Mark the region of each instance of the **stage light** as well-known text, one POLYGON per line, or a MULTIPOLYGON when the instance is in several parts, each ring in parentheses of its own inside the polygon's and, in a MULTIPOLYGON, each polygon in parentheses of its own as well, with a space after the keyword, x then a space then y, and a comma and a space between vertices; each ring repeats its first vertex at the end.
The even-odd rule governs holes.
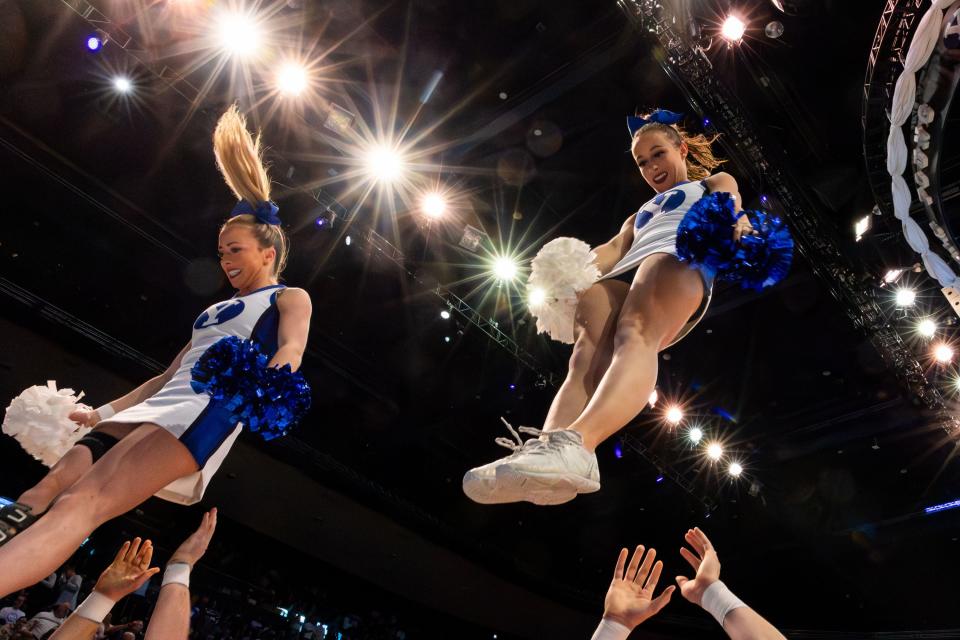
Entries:
POLYGON ((113 86, 116 91, 123 94, 127 94, 131 92, 133 88, 133 85, 129 78, 122 76, 115 76, 112 81, 113 86))
POLYGON ((614 444, 614 454, 617 459, 621 459, 623 456, 623 451, 621 443, 619 441, 614 444))
POLYGON ((708 457, 712 460, 717 461, 722 457, 723 453, 723 449, 722 445, 716 442, 713 442, 708 445, 706 449, 706 453, 708 457))
POLYGON ((394 150, 382 145, 379 145, 369 150, 366 156, 367 173, 374 179, 383 182, 392 182, 396 180, 401 176, 403 169, 403 162, 399 154, 394 150))
POLYGON ((450 336, 446 336, 445 335, 444 340, 446 343, 450 343, 451 341, 451 340, 450 336))
POLYGON ((855 241, 859 242, 871 227, 871 215, 868 214, 854 223, 854 229, 855 241))
POLYGON ((916 298, 916 292, 912 289, 904 288, 896 291, 895 298, 897 308, 898 307, 909 307, 914 305, 916 298))
POLYGON ((954 354, 954 350, 949 345, 941 343, 934 348, 934 358, 941 363, 947 363, 953 360, 954 354))
POLYGON ((249 58, 255 55, 261 47, 263 34, 259 26, 251 15, 238 12, 229 12, 221 15, 218 20, 217 27, 217 38, 220 48, 230 55, 242 58, 249 58))
POLYGON ((960 500, 955 500, 948 502, 939 504, 924 508, 925 513, 929 514, 960 507, 960 500))
POLYGON ((421 210, 426 216, 432 219, 438 219, 444 216, 447 209, 447 204, 443 196, 438 193, 431 193, 424 196, 421 203, 421 210))
POLYGON ((903 272, 903 269, 889 269, 885 274, 883 278, 884 283, 891 284, 897 281, 903 272))
POLYGON ((658 484, 663 482, 664 478, 664 476, 663 475, 659 475, 656 479, 655 482, 658 483, 658 484))
POLYGON ((658 392, 655 388, 651 393, 648 399, 648 403, 652 409, 654 408, 658 400, 658 392))
POLYGON ((100 37, 95 35, 92 35, 87 38, 86 42, 86 46, 89 51, 94 52, 101 50, 104 45, 104 41, 100 37))
POLYGON ((679 406, 670 406, 665 415, 667 422, 675 426, 680 424, 683 419, 683 413, 679 406))
POLYGON ((766 36, 771 39, 776 39, 783 35, 785 29, 783 24, 778 21, 770 21, 765 27, 764 31, 766 36))
POLYGON ((276 77, 276 83, 278 91, 282 94, 295 97, 301 95, 304 90, 308 87, 309 82, 306 68, 298 63, 288 62, 281 67, 276 77))
POLYGON ((518 268, 515 260, 506 256, 498 256, 493 263, 493 273, 497 279, 505 281, 511 281, 517 276, 518 268))
POLYGON ((937 328, 936 324, 931 318, 926 318, 917 323, 916 328, 917 332, 922 336, 927 338, 931 338, 935 335, 937 328))
POLYGON ((732 43, 737 43, 741 41, 746 29, 746 25, 738 16, 730 15, 724 21, 721 28, 721 33, 722 37, 732 43))
POLYGON ((544 303, 546 299, 546 293, 544 289, 537 287, 531 290, 528 297, 528 306, 532 306, 539 305, 544 303))
POLYGON ((440 317, 445 320, 449 319, 451 316, 450 312, 446 310, 442 310, 440 314, 440 317))
POLYGON ((703 431, 698 427, 693 427, 687 432, 687 436, 690 441, 695 444, 698 444, 701 440, 703 436, 703 431))
POLYGON ((741 464, 737 462, 732 462, 728 468, 728 472, 731 476, 735 478, 740 476, 743 472, 743 468, 741 464))
POLYGON ((345 243, 348 247, 349 246, 352 244, 352 239, 350 235, 347 235, 345 238, 345 243))

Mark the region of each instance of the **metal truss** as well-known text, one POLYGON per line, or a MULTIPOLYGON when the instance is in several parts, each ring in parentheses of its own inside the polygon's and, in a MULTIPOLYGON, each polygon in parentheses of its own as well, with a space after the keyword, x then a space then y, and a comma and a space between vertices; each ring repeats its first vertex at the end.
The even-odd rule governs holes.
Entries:
MULTIPOLYGON (((862 117, 864 157, 870 186, 877 204, 884 213, 892 216, 893 208, 889 174, 886 169, 886 146, 889 127, 888 112, 896 80, 902 68, 902 63, 907 51, 914 24, 922 15, 921 7, 926 0, 887 0, 881 16, 868 58, 863 90, 863 108, 862 117)), ((913 202, 910 213, 924 209, 919 202, 913 202)))
POLYGON ((146 50, 138 49, 132 37, 118 24, 86 0, 60 0, 63 4, 72 10, 100 34, 104 37, 105 45, 111 43, 121 48, 146 70, 163 82, 166 86, 180 95, 193 105, 200 96, 200 90, 188 81, 183 75, 167 65, 153 61, 146 50))
POLYGON ((864 274, 854 266, 841 250, 822 211, 807 199, 804 191, 787 170, 787 163, 781 147, 764 140, 731 90, 717 79, 709 60, 701 49, 687 39, 682 31, 683 21, 657 0, 617 0, 628 19, 662 51, 654 56, 682 92, 693 109, 729 134, 720 140, 725 151, 754 189, 767 194, 788 219, 799 251, 805 256, 811 268, 834 298, 839 301, 853 324, 865 332, 885 362, 914 397, 938 415, 942 425, 951 435, 960 432, 960 420, 949 412, 940 390, 926 378, 922 367, 878 302, 874 288, 865 285, 864 274))
POLYGON ((704 511, 704 515, 708 517, 717 508, 717 504, 709 498, 702 496, 694 485, 685 474, 679 472, 672 466, 660 458, 636 436, 626 433, 621 438, 621 442, 639 455, 657 469, 664 477, 668 478, 692 498, 700 503, 704 511))
POLYGON ((71 330, 88 339, 107 352, 136 363, 152 373, 159 373, 166 369, 165 365, 112 336, 103 332, 50 302, 5 278, 0 278, 0 293, 32 310, 39 316, 71 330))
MULTIPOLYGON (((444 302, 448 309, 479 330, 508 352, 517 362, 537 375, 537 386, 545 386, 558 387, 560 382, 559 377, 553 372, 544 369, 531 354, 526 351, 510 336, 500 329, 496 321, 490 319, 474 308, 444 285, 439 285, 431 291, 444 302)), ((426 285, 418 275, 408 269, 403 252, 372 228, 367 228, 362 236, 372 249, 401 268, 412 278, 421 285, 426 285)))

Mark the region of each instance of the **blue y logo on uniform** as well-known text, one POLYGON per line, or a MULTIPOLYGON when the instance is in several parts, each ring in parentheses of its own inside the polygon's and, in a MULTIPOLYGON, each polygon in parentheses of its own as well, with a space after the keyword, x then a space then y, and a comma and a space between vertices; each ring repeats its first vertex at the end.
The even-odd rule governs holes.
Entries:
POLYGON ((197 319, 194 325, 194 329, 198 330, 204 328, 221 324, 235 318, 243 312, 245 305, 242 300, 230 300, 219 303, 209 310, 202 313, 197 319))
POLYGON ((661 193, 651 200, 638 212, 634 228, 639 229, 645 225, 651 218, 659 213, 667 213, 674 210, 683 204, 687 193, 682 189, 672 189, 672 190, 661 193))

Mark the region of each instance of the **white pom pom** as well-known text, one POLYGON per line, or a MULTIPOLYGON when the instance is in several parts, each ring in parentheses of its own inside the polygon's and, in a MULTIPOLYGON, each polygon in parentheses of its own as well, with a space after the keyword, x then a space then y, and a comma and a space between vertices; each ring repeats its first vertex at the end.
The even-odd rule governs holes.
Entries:
POLYGON ((551 241, 541 248, 531 264, 531 272, 528 281, 528 309, 536 317, 538 333, 546 332, 552 339, 569 344, 574 343, 574 322, 578 293, 590 287, 600 276, 595 254, 587 243, 575 238, 562 237, 551 241))
POLYGON ((88 411, 92 408, 79 402, 84 393, 75 394, 71 388, 57 389, 55 381, 48 381, 46 386, 32 386, 13 399, 6 412, 2 426, 3 433, 14 437, 27 452, 47 466, 53 466, 76 442, 90 431, 90 427, 82 427, 68 418, 70 413, 77 410, 88 411))

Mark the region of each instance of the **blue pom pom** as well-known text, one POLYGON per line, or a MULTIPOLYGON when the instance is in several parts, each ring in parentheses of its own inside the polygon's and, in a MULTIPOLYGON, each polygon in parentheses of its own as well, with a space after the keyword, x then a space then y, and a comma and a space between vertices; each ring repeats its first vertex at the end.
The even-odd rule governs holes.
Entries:
POLYGON ((793 257, 794 241, 781 218, 758 211, 745 211, 756 234, 743 236, 738 248, 733 269, 723 277, 726 279, 741 282, 742 287, 758 291, 782 281, 789 272, 793 257))
POLYGON ((715 192, 705 196, 693 204, 678 227, 676 244, 679 258, 721 280, 740 282, 744 288, 760 290, 781 281, 788 273, 792 261, 794 242, 781 218, 758 211, 744 211, 754 229, 754 234, 744 236, 738 245, 733 239, 733 231, 739 216, 729 193, 715 192))
POLYGON ((737 246, 733 239, 733 229, 737 219, 734 202, 729 193, 715 192, 701 198, 691 206, 678 227, 676 243, 678 255, 680 259, 715 276, 728 272, 733 268, 737 250, 737 246))
POLYGON ((215 401, 231 409, 231 418, 243 423, 247 429, 260 435, 266 440, 285 435, 309 409, 311 402, 310 386, 299 372, 293 372, 288 364, 279 368, 267 367, 269 360, 256 343, 232 335, 221 339, 203 353, 191 369, 191 386, 196 393, 207 393, 215 401))

